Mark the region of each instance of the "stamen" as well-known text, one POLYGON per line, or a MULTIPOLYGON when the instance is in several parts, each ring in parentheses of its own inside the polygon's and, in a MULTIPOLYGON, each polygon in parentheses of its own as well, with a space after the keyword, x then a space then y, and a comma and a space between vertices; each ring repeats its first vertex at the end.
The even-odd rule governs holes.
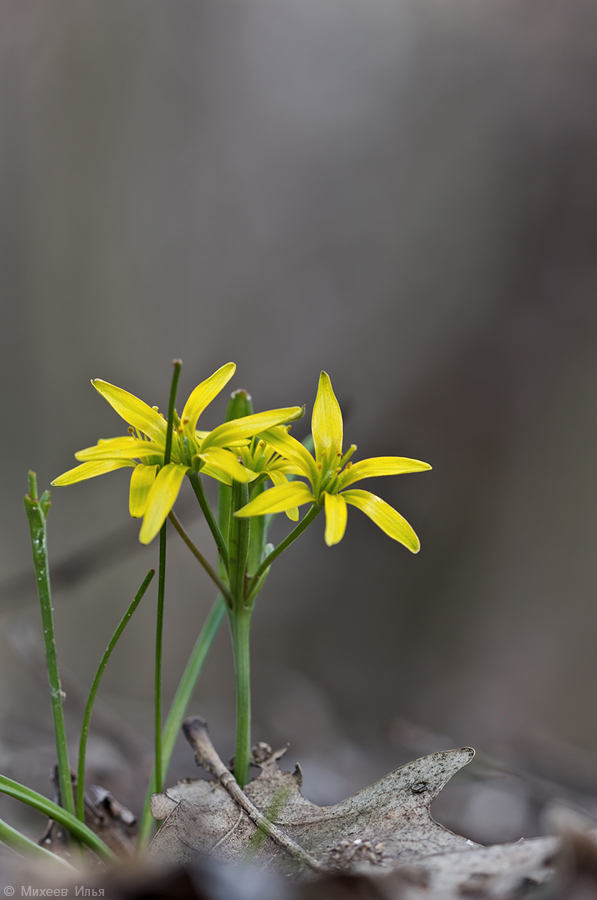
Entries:
POLYGON ((357 445, 352 444, 346 452, 342 458, 340 464, 341 467, 345 465, 357 449, 357 445))

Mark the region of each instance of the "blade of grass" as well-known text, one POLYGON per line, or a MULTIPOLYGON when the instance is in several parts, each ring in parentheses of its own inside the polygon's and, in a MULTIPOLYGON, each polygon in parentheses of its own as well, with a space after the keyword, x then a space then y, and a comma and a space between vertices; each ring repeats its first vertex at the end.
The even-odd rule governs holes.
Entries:
POLYGON ((65 870, 73 872, 76 871, 73 866, 61 857, 42 847, 22 834, 2 820, 0 820, 0 841, 13 850, 26 858, 44 865, 54 864, 65 870))
POLYGON ((77 779, 77 816, 81 822, 84 822, 84 792, 86 751, 91 718, 95 699, 104 671, 120 637, 144 595, 155 574, 155 570, 151 569, 143 581, 132 602, 128 608, 113 635, 101 660, 90 690, 85 709, 79 746, 78 772, 77 779))
POLYGON ((58 668, 51 596, 46 523, 50 505, 50 494, 46 491, 38 500, 36 473, 29 471, 29 492, 24 499, 25 508, 29 524, 37 586, 40 604, 45 645, 46 663, 49 678, 58 764, 61 801, 67 811, 74 816, 75 809, 63 709, 63 697, 58 668))
POLYGON ((101 839, 75 816, 57 804, 35 791, 5 776, 0 775, 0 791, 19 800, 36 809, 67 829, 73 837, 86 845, 103 860, 109 862, 117 861, 117 857, 101 839))

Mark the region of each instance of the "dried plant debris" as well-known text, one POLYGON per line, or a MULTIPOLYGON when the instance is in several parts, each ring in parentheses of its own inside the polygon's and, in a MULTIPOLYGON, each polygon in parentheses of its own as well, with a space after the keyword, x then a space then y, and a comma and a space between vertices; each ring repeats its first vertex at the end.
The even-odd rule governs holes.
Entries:
MULTIPOLYGON (((353 871, 387 870, 422 857, 468 850, 478 846, 465 838, 454 834, 433 820, 430 813, 431 803, 454 774, 473 758, 475 752, 468 748, 437 753, 406 765, 342 802, 330 807, 319 807, 303 797, 300 790, 302 776, 298 768, 292 773, 282 772, 277 763, 283 751, 264 753, 261 745, 260 775, 246 786, 244 793, 250 806, 267 816, 268 810, 275 809, 274 825, 288 838, 317 862, 310 867, 322 871, 346 870, 353 871)), ((152 844, 152 854, 171 863, 185 863, 207 854, 227 862, 239 861, 249 856, 258 830, 247 809, 241 807, 221 782, 233 778, 214 752, 202 720, 192 719, 196 739, 191 739, 200 765, 217 777, 219 781, 185 780, 154 798, 151 812, 164 822, 152 844)), ((260 866, 273 865, 292 872, 301 867, 301 862, 269 834, 263 841, 255 857, 260 866)))

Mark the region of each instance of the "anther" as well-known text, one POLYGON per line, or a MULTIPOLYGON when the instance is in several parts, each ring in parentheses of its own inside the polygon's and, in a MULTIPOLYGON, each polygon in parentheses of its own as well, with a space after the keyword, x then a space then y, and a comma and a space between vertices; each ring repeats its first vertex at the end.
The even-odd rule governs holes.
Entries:
POLYGON ((183 425, 184 425, 188 424, 189 420, 189 418, 190 417, 186 416, 181 419, 183 425))
POLYGON ((127 430, 130 435, 134 435, 135 433, 135 431, 133 427, 131 426, 129 426, 127 430))

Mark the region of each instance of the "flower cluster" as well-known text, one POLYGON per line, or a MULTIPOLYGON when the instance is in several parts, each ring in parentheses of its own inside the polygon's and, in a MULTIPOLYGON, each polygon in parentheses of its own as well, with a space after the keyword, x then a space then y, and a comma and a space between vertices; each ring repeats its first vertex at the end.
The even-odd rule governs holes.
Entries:
POLYGON ((175 412, 172 426, 170 462, 164 464, 169 425, 156 407, 151 407, 127 391, 99 379, 91 383, 129 425, 129 435, 97 441, 97 445, 74 454, 80 464, 52 482, 55 486, 67 485, 125 467, 132 468, 129 499, 130 515, 143 519, 139 540, 146 545, 156 536, 174 505, 185 475, 198 472, 229 485, 235 482, 262 484, 267 478, 274 484, 270 489, 260 492, 234 515, 241 518, 284 512, 293 520, 298 520, 298 507, 305 504, 326 509, 325 541, 330 546, 341 541, 346 528, 347 504, 357 507, 387 534, 413 552, 419 552, 419 540, 409 523, 386 502, 371 492, 352 488, 353 483, 366 478, 421 471, 431 468, 426 462, 400 457, 379 457, 352 463, 355 444, 343 453, 343 425, 342 414, 328 375, 322 371, 312 417, 313 455, 288 432, 288 423, 303 415, 303 408, 297 406, 272 410, 225 422, 209 432, 197 430, 199 417, 235 373, 235 363, 227 363, 194 389, 179 416, 175 412))

